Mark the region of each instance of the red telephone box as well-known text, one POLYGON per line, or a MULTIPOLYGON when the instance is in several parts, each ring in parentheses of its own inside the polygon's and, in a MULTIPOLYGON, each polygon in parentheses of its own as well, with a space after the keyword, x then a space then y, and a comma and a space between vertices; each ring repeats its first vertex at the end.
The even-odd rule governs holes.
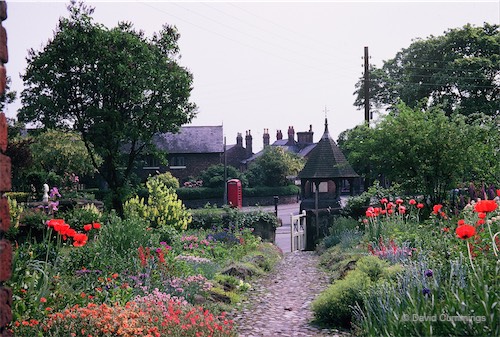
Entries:
POLYGON ((230 179, 232 180, 228 180, 227 184, 228 196, 228 202, 231 207, 235 207, 240 208, 242 207, 242 188, 241 181, 237 179, 230 179))

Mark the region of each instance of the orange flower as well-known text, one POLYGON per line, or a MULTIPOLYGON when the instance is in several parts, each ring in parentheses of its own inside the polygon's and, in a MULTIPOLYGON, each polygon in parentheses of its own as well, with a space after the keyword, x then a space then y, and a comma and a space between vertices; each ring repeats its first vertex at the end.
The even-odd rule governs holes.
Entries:
POLYGON ((467 239, 475 235, 476 234, 476 230, 475 227, 472 226, 467 224, 464 224, 464 225, 457 227, 456 232, 457 236, 462 239, 467 239))

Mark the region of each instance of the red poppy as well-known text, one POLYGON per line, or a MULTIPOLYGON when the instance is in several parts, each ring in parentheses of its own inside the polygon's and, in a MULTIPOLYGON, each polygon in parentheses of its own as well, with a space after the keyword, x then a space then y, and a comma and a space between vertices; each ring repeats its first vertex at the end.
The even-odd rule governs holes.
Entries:
POLYGON ((92 225, 91 224, 87 224, 83 226, 83 229, 86 231, 90 231, 92 229, 92 225))
POLYGON ((495 200, 480 200, 475 204, 474 209, 477 212, 491 212, 497 209, 498 205, 495 200))
POLYGON ((433 208, 433 212, 434 214, 438 214, 443 206, 444 205, 438 204, 436 205, 434 205, 433 208))
POLYGON ((481 212, 479 213, 478 214, 478 218, 483 219, 485 219, 487 215, 486 214, 486 213, 481 212))
POLYGON ((74 237, 75 234, 77 234, 75 230, 70 228, 71 229, 66 230, 65 235, 69 237, 74 237))
POLYGON ((400 198, 396 199, 395 203, 396 201, 396 204, 400 205, 404 203, 405 202, 401 199, 400 198))
POLYGON ((497 189, 496 192, 497 196, 499 196, 500 198, 500 189, 497 189))
POLYGON ((75 247, 79 247, 84 246, 87 242, 88 238, 86 234, 78 233, 79 234, 75 234, 73 238, 74 240, 73 244, 75 247))
POLYGON ((410 205, 415 205, 417 203, 415 199, 410 199, 409 202, 410 205))
POLYGON ((459 219, 457 224, 459 225, 457 226, 461 226, 465 224, 465 220, 463 219, 459 219))
POLYGON ((419 209, 420 209, 424 208, 424 204, 423 203, 419 203, 415 206, 419 209))
POLYGON ((449 232, 449 228, 447 227, 445 227, 441 229, 443 230, 441 231, 445 232, 449 232))
POLYGON ((406 207, 403 206, 399 206, 399 213, 401 214, 405 214, 406 210, 406 207))
POLYGON ((388 203, 388 199, 386 198, 382 198, 380 201, 381 204, 385 204, 388 203))
POLYGON ((389 202, 386 207, 388 208, 386 209, 390 209, 395 205, 391 202, 389 202))
POLYGON ((66 235, 66 233, 70 228, 69 224, 67 224, 63 222, 64 223, 58 223, 54 225, 54 230, 60 234, 61 235, 66 235))
POLYGON ((62 219, 52 219, 47 221, 47 226, 51 228, 53 228, 57 225, 59 224, 63 224, 66 222, 62 219))
POLYGON ((475 227, 472 226, 467 224, 464 224, 464 225, 457 227, 456 232, 457 236, 462 239, 467 239, 475 235, 476 234, 476 230, 475 227))
POLYGON ((101 224, 99 223, 94 223, 92 224, 94 229, 100 229, 101 228, 101 224))

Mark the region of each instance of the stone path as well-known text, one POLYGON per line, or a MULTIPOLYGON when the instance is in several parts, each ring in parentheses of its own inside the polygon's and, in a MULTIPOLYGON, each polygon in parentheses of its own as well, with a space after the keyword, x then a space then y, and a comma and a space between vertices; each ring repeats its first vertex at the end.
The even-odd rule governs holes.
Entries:
POLYGON ((258 281, 254 281, 249 299, 241 305, 240 310, 233 313, 232 315, 241 337, 295 336, 299 337, 310 336, 349 336, 348 334, 335 330, 321 329, 310 324, 313 315, 309 305, 317 295, 329 285, 328 276, 317 268, 318 256, 313 252, 295 252, 285 254, 284 258, 278 264, 273 272, 258 281))

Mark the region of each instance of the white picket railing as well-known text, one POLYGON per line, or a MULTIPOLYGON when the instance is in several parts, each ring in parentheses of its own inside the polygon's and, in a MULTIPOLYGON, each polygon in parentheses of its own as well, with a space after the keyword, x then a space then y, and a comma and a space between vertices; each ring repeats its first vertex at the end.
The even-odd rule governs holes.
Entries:
POLYGON ((291 214, 291 252, 298 250, 305 250, 306 244, 306 212, 304 209, 301 214, 295 215, 291 214))

